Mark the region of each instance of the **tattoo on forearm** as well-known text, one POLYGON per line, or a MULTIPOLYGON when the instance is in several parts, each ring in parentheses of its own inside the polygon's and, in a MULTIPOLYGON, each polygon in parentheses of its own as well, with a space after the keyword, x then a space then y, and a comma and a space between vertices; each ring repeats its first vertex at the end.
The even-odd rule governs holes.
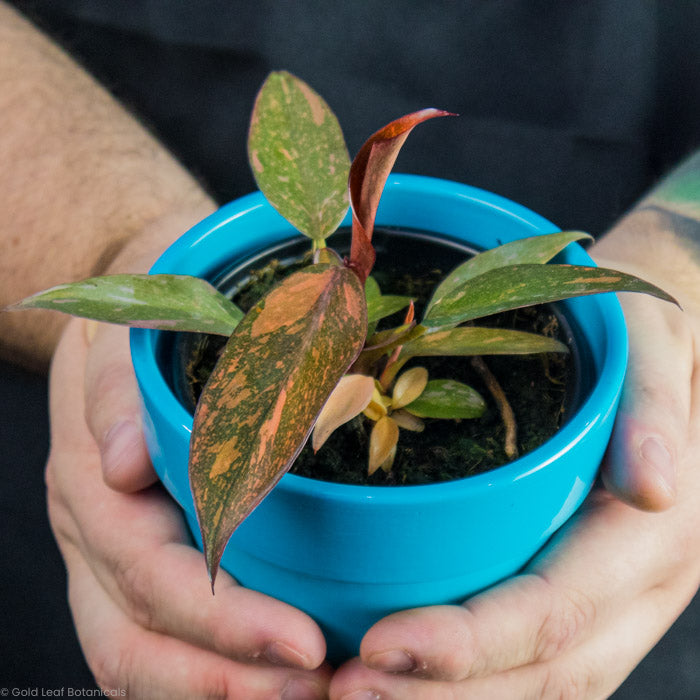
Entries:
POLYGON ((663 216, 667 229, 676 235, 680 243, 692 253, 694 257, 700 259, 700 151, 698 151, 663 179, 639 204, 639 209, 651 209, 663 216))

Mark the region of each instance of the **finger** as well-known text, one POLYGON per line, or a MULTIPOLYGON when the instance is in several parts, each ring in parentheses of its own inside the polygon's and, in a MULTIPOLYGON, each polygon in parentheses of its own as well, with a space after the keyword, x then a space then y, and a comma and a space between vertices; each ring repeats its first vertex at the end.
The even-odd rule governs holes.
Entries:
POLYGON ((325 642, 319 629, 307 615, 284 603, 236 586, 228 576, 222 575, 216 596, 212 596, 202 554, 186 544, 188 539, 181 513, 159 486, 131 494, 120 493, 106 487, 101 477, 100 458, 79 412, 66 410, 66 406, 80 407, 83 395, 82 374, 76 367, 75 357, 81 350, 72 346, 60 346, 56 354, 51 391, 52 450, 47 471, 53 526, 60 541, 73 542, 82 552, 103 587, 126 614, 145 627, 178 637, 233 658, 259 657, 312 669, 321 663, 325 654, 325 642), (64 366, 63 359, 72 360, 64 366))
POLYGON ((65 518, 53 513, 54 526, 61 528, 64 538, 77 543, 90 563, 94 574, 111 597, 129 617, 142 627, 181 639, 231 658, 246 660, 257 658, 303 668, 316 668, 325 657, 325 639, 316 624, 304 613, 279 601, 238 586, 224 571, 218 580, 216 596, 212 595, 202 553, 189 546, 182 516, 162 489, 156 487, 134 494, 123 494, 108 489, 101 480, 98 455, 94 453, 92 470, 84 469, 77 480, 71 472, 71 464, 87 459, 86 455, 70 451, 59 453, 55 448, 52 458, 52 478, 64 489, 70 480, 73 495, 77 502, 91 506, 74 509, 72 515, 73 527, 65 524, 65 518))
POLYGON ((517 698, 521 700, 558 700, 562 698, 593 699, 609 697, 665 632, 670 620, 678 616, 692 595, 692 585, 685 585, 685 594, 678 598, 659 588, 649 591, 641 599, 636 598, 623 607, 611 621, 583 644, 547 662, 537 662, 488 676, 452 682, 430 680, 417 675, 392 675, 369 669, 355 659, 338 670, 331 684, 330 697, 334 700, 369 700, 373 698, 397 700, 409 697, 413 700, 457 700, 461 698, 472 700, 492 700, 496 698, 517 698))
POLYGON ((72 600, 76 627, 82 646, 87 652, 87 661, 101 688, 106 691, 124 691, 128 698, 187 700, 216 697, 227 698, 325 698, 330 674, 327 668, 311 673, 260 665, 241 664, 178 640, 141 628, 126 617, 103 590, 77 551, 73 550, 66 556, 70 571, 69 594, 72 600))
POLYGON ((557 534, 546 551, 534 559, 525 573, 470 599, 462 606, 445 606, 404 611, 385 618, 370 629, 362 641, 361 657, 369 667, 388 672, 413 672, 439 680, 458 680, 495 673, 526 664, 553 658, 588 638, 602 621, 626 600, 658 584, 659 577, 667 575, 672 557, 664 540, 668 530, 659 516, 632 509, 603 491, 591 498, 579 515, 557 534), (595 561, 606 561, 606 567, 591 566, 591 552, 595 552, 595 561))
POLYGON ((131 361, 128 339, 128 329, 115 325, 87 322, 85 326, 87 339, 89 343, 85 374, 85 416, 87 424, 100 450, 104 480, 113 489, 130 492, 144 488, 155 482, 156 476, 150 461, 141 425, 141 412, 139 395, 131 361))
POLYGON ((663 510, 675 503, 679 457, 686 446, 689 421, 691 380, 694 360, 692 336, 679 309, 652 299, 636 298, 623 300, 630 338, 630 360, 620 406, 603 468, 603 478, 607 488, 618 497, 634 506, 648 510, 663 510))

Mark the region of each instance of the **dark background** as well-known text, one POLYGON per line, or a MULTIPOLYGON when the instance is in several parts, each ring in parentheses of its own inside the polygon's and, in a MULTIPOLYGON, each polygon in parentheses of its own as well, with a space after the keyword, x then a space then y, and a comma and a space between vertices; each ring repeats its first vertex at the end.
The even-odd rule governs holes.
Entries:
MULTIPOLYGON (((244 148, 248 116, 255 92, 270 69, 288 69, 306 80, 326 98, 338 115, 352 154, 370 133, 396 116, 431 105, 460 113, 461 118, 423 126, 411 136, 396 169, 445 177, 493 190, 531 207, 563 227, 602 233, 660 176, 700 142, 700 5, 692 0, 499 0, 460 2, 428 0, 341 3, 321 0, 239 2, 232 0, 114 2, 110 0, 14 0, 18 6, 55 37, 151 128, 222 202, 253 190, 244 148)), ((0 510, 2 541, 0 556, 0 687, 90 687, 91 677, 82 660, 65 599, 65 573, 45 516, 43 469, 48 447, 45 379, 6 365, 0 365, 0 510)), ((697 700, 700 696, 700 596, 614 696, 615 700, 697 700)))

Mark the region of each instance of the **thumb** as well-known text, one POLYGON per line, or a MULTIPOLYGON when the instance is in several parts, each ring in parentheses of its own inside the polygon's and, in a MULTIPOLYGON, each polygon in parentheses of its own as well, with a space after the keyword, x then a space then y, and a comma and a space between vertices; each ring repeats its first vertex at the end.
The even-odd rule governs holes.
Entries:
POLYGON ((623 302, 630 340, 630 359, 619 409, 602 472, 604 483, 609 490, 622 500, 644 510, 663 510, 674 504, 676 493, 677 466, 687 438, 690 408, 690 390, 693 365, 692 337, 678 308, 648 297, 627 294, 623 302))
POLYGON ((131 492, 145 488, 155 482, 157 478, 150 461, 142 428, 140 403, 136 380, 131 363, 127 328, 108 324, 99 324, 88 320, 85 324, 87 340, 89 344, 85 378, 85 416, 86 422, 100 450, 103 476, 107 485, 118 491, 131 492))

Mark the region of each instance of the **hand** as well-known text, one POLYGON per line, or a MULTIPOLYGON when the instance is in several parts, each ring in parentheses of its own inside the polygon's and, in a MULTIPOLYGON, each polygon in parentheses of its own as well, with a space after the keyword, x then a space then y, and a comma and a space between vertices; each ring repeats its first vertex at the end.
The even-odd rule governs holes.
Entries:
MULTIPOLYGON (((457 606, 442 606, 405 611, 385 618, 368 631, 361 645, 361 658, 349 662, 336 673, 331 686, 331 698, 412 698, 528 699, 608 697, 678 617, 697 591, 700 580, 700 514, 696 506, 700 495, 700 471, 694 461, 700 445, 700 370, 695 349, 700 341, 700 282, 695 271, 694 283, 675 290, 673 282, 653 273, 652 279, 677 295, 686 311, 647 297, 626 294, 623 298, 631 340, 630 368, 614 433, 602 472, 609 491, 595 490, 578 513, 521 574, 457 606)), ((612 268, 629 248, 628 242, 617 249, 615 239, 604 248, 612 268)), ((646 251, 647 259, 669 262, 668 256, 646 251)), ((638 239, 633 245, 645 249, 638 239)))
POLYGON ((320 631, 307 615, 281 602, 241 587, 222 572, 217 580, 216 597, 211 594, 202 555, 189 545, 186 527, 176 507, 160 487, 148 485, 155 481, 138 426, 138 408, 135 381, 130 366, 126 329, 103 325, 89 345, 83 320, 71 320, 54 355, 50 383, 52 446, 46 473, 51 524, 68 568, 70 602, 78 635, 88 663, 101 687, 127 689, 129 698, 221 698, 325 697, 330 673, 322 664, 326 646, 320 631), (106 486, 100 465, 104 464, 106 481, 118 491, 106 486))

